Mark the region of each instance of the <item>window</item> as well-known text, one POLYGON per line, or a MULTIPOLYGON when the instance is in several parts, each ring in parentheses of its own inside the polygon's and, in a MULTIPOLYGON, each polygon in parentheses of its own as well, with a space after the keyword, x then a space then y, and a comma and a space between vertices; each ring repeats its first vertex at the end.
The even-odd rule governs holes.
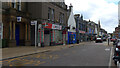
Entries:
POLYGON ((50 19, 51 8, 48 8, 48 19, 50 19))
POLYGON ((59 23, 64 23, 64 15, 65 14, 61 13, 59 15, 59 23))
POLYGON ((18 0, 18 10, 21 11, 21 0, 18 0))
POLYGON ((52 21, 54 21, 54 15, 55 17, 54 13, 55 15, 54 10, 53 8, 51 13, 52 17, 52 21))
POLYGON ((64 23, 64 14, 62 14, 62 23, 64 23))
POLYGON ((61 17, 59 12, 59 23, 61 23, 61 17))
POLYGON ((49 19, 53 21, 54 21, 55 12, 54 9, 48 8, 48 19, 49 19))
POLYGON ((12 8, 16 8, 16 1, 14 0, 12 0, 12 8))

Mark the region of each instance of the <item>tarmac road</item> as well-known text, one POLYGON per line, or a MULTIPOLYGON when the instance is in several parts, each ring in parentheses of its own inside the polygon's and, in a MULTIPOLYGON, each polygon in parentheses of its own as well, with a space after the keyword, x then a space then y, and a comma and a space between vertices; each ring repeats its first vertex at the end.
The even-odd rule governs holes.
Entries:
POLYGON ((114 66, 115 68, 115 66, 111 58, 112 58, 112 46, 107 46, 106 43, 98 43, 90 42, 92 43, 87 43, 84 45, 80 45, 68 48, 55 51, 46 52, 44 53, 40 53, 32 55, 20 57, 12 59, 6 60, 3 61, 3 66, 105 66, 109 68, 111 67, 109 66, 114 66))

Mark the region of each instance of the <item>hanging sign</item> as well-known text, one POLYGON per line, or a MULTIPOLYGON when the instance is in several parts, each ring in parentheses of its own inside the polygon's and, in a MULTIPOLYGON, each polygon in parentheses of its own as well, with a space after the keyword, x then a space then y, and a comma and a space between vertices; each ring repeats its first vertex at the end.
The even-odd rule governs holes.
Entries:
POLYGON ((38 21, 31 21, 31 25, 35 25, 37 22, 38 21))
POLYGON ((17 22, 21 22, 22 17, 17 17, 17 22))

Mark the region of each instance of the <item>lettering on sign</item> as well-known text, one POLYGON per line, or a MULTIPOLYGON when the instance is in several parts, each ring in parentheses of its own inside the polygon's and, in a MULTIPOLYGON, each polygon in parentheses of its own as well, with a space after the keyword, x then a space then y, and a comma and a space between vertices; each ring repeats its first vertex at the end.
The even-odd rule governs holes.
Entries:
POLYGON ((52 29, 55 29, 62 30, 62 26, 61 25, 57 25, 53 24, 52 27, 52 29))

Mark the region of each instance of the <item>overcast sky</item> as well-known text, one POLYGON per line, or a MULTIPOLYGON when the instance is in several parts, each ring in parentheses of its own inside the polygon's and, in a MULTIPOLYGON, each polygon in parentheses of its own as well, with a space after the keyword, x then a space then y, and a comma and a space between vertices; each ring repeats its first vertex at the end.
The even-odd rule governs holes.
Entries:
POLYGON ((118 26, 118 1, 120 0, 65 0, 65 3, 69 6, 71 2, 73 6, 73 10, 74 14, 83 14, 84 19, 88 19, 86 20, 91 19, 89 20, 96 22, 94 23, 98 23, 98 20, 102 21, 101 22, 101 27, 110 33, 111 33, 116 29, 114 28, 118 26))

